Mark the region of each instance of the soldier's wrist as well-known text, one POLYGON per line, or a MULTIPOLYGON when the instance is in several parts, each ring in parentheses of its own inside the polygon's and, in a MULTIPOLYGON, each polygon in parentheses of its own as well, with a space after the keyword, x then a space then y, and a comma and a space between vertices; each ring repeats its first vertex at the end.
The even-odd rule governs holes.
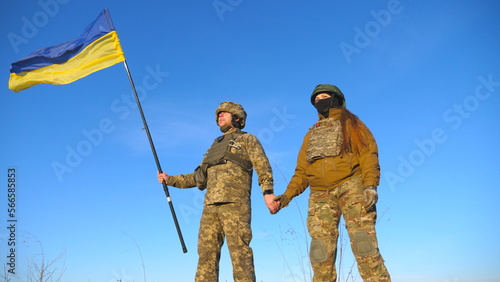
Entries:
POLYGON ((263 196, 269 195, 270 194, 274 194, 274 190, 272 189, 267 189, 263 191, 263 196))

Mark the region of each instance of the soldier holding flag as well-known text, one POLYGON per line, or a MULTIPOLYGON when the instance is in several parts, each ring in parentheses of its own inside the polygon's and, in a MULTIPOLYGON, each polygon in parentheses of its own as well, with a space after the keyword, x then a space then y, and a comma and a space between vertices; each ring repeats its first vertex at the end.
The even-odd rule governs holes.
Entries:
POLYGON ((233 102, 222 102, 215 112, 216 123, 224 134, 216 138, 204 157, 200 165, 193 173, 170 176, 165 173, 158 173, 158 181, 177 188, 189 188, 197 186, 201 190, 206 189, 203 209, 198 238, 198 250, 199 258, 195 281, 218 281, 219 264, 221 248, 226 238, 232 262, 234 281, 256 281, 252 249, 249 245, 252 238, 251 221, 251 207, 250 200, 253 169, 255 169, 258 176, 258 183, 261 187, 265 202, 271 213, 276 213, 278 209, 278 203, 274 201, 272 168, 260 142, 254 135, 241 131, 245 125, 247 114, 241 105, 233 102))

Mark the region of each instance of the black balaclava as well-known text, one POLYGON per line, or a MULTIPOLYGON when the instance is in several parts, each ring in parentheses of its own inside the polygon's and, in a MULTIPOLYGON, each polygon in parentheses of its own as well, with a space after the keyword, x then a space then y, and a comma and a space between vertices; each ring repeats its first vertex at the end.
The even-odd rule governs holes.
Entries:
POLYGON ((330 108, 338 108, 342 107, 342 99, 338 97, 339 96, 333 94, 333 96, 319 100, 314 104, 314 105, 318 112, 320 114, 327 118, 328 118, 330 108))

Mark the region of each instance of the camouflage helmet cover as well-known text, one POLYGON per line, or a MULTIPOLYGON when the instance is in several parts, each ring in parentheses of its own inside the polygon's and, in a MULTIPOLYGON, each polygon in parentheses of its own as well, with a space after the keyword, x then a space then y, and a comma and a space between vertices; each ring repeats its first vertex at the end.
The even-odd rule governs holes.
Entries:
POLYGON ((343 101, 342 106, 345 107, 346 103, 344 95, 339 88, 333 85, 329 84, 318 84, 314 89, 310 100, 312 105, 316 104, 315 103, 315 97, 319 94, 323 93, 327 93, 331 95, 334 94, 340 97, 343 101))
POLYGON ((238 118, 239 118, 240 129, 244 129, 245 125, 247 114, 241 105, 237 103, 226 101, 227 102, 222 102, 216 110, 215 114, 215 118, 217 125, 218 123, 218 117, 220 112, 228 112, 234 115, 238 118))

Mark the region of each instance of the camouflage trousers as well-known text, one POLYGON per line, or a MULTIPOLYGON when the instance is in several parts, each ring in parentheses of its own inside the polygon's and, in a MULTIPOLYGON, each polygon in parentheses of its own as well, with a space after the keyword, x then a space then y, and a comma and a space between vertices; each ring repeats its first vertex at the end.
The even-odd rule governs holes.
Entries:
POLYGON ((379 251, 375 228, 376 216, 376 207, 368 211, 363 207, 364 197, 362 183, 359 176, 355 176, 340 186, 328 191, 317 191, 311 190, 309 201, 309 206, 307 222, 309 232, 311 239, 310 259, 314 273, 313 281, 337 281, 337 276, 335 262, 337 254, 337 244, 339 233, 339 225, 340 217, 344 216, 345 221, 350 240, 351 248, 357 262, 359 273, 364 281, 391 281, 383 259, 379 251))
POLYGON ((249 205, 241 205, 241 203, 224 203, 226 204, 211 205, 205 206, 202 214, 198 239, 198 250, 199 258, 195 281, 213 282, 218 281, 221 250, 225 237, 227 240, 227 244, 232 263, 234 281, 255 281, 255 276, 253 255, 253 251, 249 245, 252 238, 251 223, 251 210, 249 205))

